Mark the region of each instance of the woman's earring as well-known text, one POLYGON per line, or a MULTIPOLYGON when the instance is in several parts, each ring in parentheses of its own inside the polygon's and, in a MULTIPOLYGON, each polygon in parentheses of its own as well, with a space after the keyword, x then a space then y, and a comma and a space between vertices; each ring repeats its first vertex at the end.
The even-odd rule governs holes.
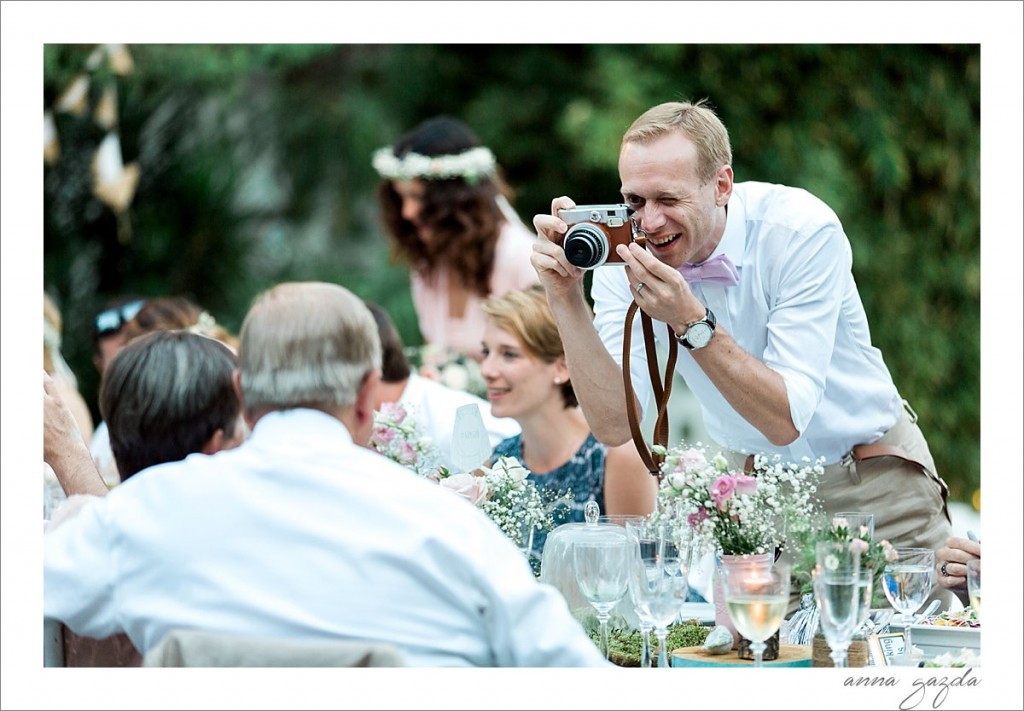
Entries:
POLYGON ((559 385, 561 385, 563 381, 559 378, 555 378, 554 380, 554 384, 559 385))

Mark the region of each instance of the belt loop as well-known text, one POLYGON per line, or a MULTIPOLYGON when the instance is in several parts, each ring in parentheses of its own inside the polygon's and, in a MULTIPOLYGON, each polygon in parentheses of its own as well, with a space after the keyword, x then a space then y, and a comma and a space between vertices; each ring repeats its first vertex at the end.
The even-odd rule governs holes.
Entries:
POLYGON ((918 423, 918 416, 915 410, 914 410, 906 399, 903 399, 902 401, 904 409, 909 414, 911 423, 918 423))
POLYGON ((849 478, 854 484, 859 485, 861 482, 861 478, 857 470, 857 462, 852 449, 840 460, 840 464, 847 469, 849 478))

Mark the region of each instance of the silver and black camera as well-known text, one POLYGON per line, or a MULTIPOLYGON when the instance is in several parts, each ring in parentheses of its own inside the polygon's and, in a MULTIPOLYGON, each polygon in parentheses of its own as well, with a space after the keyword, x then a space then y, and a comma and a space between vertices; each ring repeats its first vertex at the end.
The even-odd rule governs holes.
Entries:
POLYGON ((642 247, 645 243, 645 236, 632 219, 633 210, 625 204, 581 205, 574 208, 559 211, 559 217, 569 226, 561 243, 569 263, 588 270, 607 264, 621 264, 622 260, 614 250, 617 245, 637 241, 642 247))

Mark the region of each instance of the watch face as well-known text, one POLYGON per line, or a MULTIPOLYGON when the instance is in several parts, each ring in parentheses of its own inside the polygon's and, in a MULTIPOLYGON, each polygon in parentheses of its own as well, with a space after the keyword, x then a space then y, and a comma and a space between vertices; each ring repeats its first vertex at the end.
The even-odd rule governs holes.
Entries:
POLYGON ((692 348, 696 349, 705 347, 710 341, 712 337, 713 331, 709 324, 705 322, 699 322, 690 326, 687 331, 685 336, 692 348))

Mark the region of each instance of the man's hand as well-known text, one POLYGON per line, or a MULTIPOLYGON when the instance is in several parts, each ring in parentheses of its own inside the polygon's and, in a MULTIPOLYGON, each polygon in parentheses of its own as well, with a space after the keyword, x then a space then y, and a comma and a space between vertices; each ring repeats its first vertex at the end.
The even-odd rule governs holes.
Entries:
POLYGON ((56 382, 44 371, 44 444, 43 459, 54 471, 66 495, 81 494, 106 495, 108 490, 85 444, 75 419, 61 397, 56 382))
POLYGON ((531 261, 549 298, 566 298, 571 294, 583 297, 582 287, 585 271, 569 262, 561 245, 568 226, 557 216, 559 210, 575 207, 575 203, 570 197, 562 196, 552 200, 550 215, 539 214, 534 217, 533 224, 539 238, 534 244, 531 261))

